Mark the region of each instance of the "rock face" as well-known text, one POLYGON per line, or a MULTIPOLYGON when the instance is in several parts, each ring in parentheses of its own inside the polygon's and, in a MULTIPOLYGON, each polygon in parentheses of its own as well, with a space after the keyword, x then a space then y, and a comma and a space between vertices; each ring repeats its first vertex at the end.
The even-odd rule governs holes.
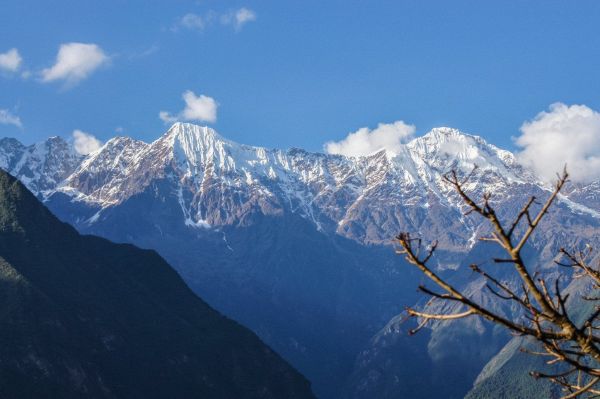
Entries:
POLYGON ((219 398, 243 397, 248 398, 313 398, 308 381, 265 345, 250 331, 216 312, 194 294, 164 260, 153 251, 139 249, 129 244, 115 244, 98 237, 80 235, 71 227, 55 218, 23 185, 4 171, 0 171, 0 336, 3 343, 0 348, 0 390, 5 397, 176 398, 204 397, 219 398))
MULTIPOLYGON (((112 139, 95 152, 47 172, 54 184, 43 174, 29 174, 11 165, 28 149, 12 139, 0 142, 0 166, 12 171, 33 190, 61 220, 71 223, 82 233, 92 233, 114 240, 157 250, 179 272, 192 289, 220 311, 250 327, 313 382, 316 393, 323 397, 339 397, 342 391, 351 397, 398 397, 411 372, 429 376, 423 392, 414 387, 412 397, 428 397, 433 390, 459 398, 467 392, 483 366, 509 338, 482 322, 467 326, 438 324, 424 337, 408 341, 396 315, 419 299, 414 290, 422 278, 395 256, 389 245, 398 231, 418 232, 425 241, 439 240, 437 268, 467 290, 487 301, 480 282, 460 266, 489 257, 489 248, 477 243, 477 238, 488 230, 477 218, 466 216, 460 199, 444 181, 443 174, 452 169, 466 175, 477 165, 478 170, 467 189, 475 198, 490 190, 503 219, 513 215, 532 193, 543 199, 551 189, 517 163, 515 156, 476 137, 448 128, 439 128, 409 142, 397 153, 382 151, 356 158, 307 152, 299 149, 281 150, 248 146, 228 141, 210 128, 178 123, 150 144, 123 137, 112 139), (444 377, 462 361, 473 365, 454 381, 454 390, 445 389, 444 377), (475 344, 474 350, 453 344, 467 338, 475 344), (421 369, 404 364, 408 355, 420 357, 414 361, 421 369)), ((531 261, 542 268, 565 239, 574 236, 595 242, 599 219, 596 183, 570 187, 529 247, 531 261)))

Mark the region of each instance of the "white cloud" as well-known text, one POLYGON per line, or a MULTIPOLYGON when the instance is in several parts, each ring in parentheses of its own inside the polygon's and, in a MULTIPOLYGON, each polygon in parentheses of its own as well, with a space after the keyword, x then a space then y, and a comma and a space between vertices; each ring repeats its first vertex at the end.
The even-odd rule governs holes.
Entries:
POLYGON ((368 155, 379 150, 384 149, 393 153, 398 153, 406 140, 412 138, 416 129, 414 125, 409 125, 401 121, 397 121, 390 124, 379 123, 376 129, 371 130, 366 127, 361 128, 355 132, 351 133, 343 140, 336 142, 331 141, 324 144, 324 148, 327 153, 334 154, 339 154, 347 156, 363 156, 368 155))
POLYGON ((160 111, 159 113, 159 117, 163 122, 167 123, 171 123, 176 122, 178 118, 177 117, 170 114, 169 112, 165 111, 160 111))
POLYGON ((239 9, 222 15, 221 20, 222 24, 227 25, 233 25, 234 29, 238 32, 246 23, 257 20, 256 13, 253 11, 244 7, 239 9))
POLYGON ((166 123, 172 123, 179 120, 192 121, 198 121, 214 123, 217 119, 217 113, 218 103, 213 98, 203 95, 198 96, 192 91, 189 90, 183 93, 182 97, 186 105, 184 109, 176 115, 173 115, 165 111, 159 111, 159 118, 166 123))
POLYGON ((21 121, 19 117, 13 114, 8 110, 6 109, 0 109, 0 124, 11 125, 13 125, 21 129, 22 129, 23 126, 21 121))
POLYGON ((101 48, 97 44, 79 43, 68 43, 60 45, 55 64, 50 68, 42 70, 42 81, 46 82, 50 82, 58 80, 64 80, 70 86, 74 85, 86 78, 97 69, 109 62, 109 58, 101 48))
POLYGON ((246 8, 242 8, 235 12, 235 26, 238 30, 239 29, 248 22, 255 21, 256 19, 256 13, 253 11, 246 8))
POLYGON ((520 129, 522 134, 514 141, 523 149, 516 154, 520 162, 530 167, 542 178, 548 181, 553 180, 558 172, 566 165, 573 181, 580 182, 587 182, 600 178, 600 113, 584 105, 573 105, 569 106, 562 103, 555 103, 550 106, 548 111, 540 112, 533 120, 523 123, 520 129))
POLYGON ((74 147, 77 152, 82 155, 86 155, 98 149, 102 146, 102 142, 95 137, 91 134, 84 132, 80 130, 74 130, 72 134, 74 141, 74 147))
POLYGON ((16 48, 13 48, 4 53, 0 53, 0 70, 11 72, 16 72, 20 67, 22 62, 22 58, 16 48))
MULTIPOLYGON (((208 27, 212 22, 214 18, 214 12, 209 12, 203 16, 192 13, 188 13, 181 18, 177 25, 187 29, 194 30, 202 31, 208 27)), ((176 26, 175 30, 178 28, 176 26)))
POLYGON ((193 13, 188 13, 179 19, 173 28, 170 29, 173 31, 177 31, 181 28, 190 30, 203 31, 210 27, 216 19, 223 25, 233 27, 235 31, 240 31, 244 25, 251 21, 255 21, 257 17, 254 11, 244 7, 234 10, 221 14, 214 11, 209 11, 201 15, 193 13))

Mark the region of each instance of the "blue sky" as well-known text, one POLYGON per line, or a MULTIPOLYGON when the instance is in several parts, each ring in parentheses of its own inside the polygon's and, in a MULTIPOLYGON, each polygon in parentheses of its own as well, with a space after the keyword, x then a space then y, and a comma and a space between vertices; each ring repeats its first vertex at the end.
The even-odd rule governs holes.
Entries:
POLYGON ((326 141, 339 140, 358 129, 401 120, 415 126, 418 135, 436 126, 450 126, 483 136, 493 143, 512 150, 521 125, 556 102, 585 105, 600 110, 600 2, 596 1, 238 1, 48 1, 4 0, 0 17, 0 54, 16 49, 21 60, 17 68, 10 56, 0 71, 0 107, 5 123, 0 123, 0 136, 13 136, 28 144, 55 134, 68 137, 78 128, 104 141, 116 135, 128 135, 151 142, 168 128, 158 112, 169 112, 167 119, 184 118, 184 92, 211 97, 217 104, 216 119, 204 115, 205 122, 232 140, 271 147, 299 147, 320 151, 326 141), (95 45, 90 54, 100 56, 98 67, 82 72, 54 68, 60 46, 71 43, 95 45), (236 20, 236 13, 243 9, 247 18, 236 20), (10 117, 18 117, 22 127, 17 126, 10 117))

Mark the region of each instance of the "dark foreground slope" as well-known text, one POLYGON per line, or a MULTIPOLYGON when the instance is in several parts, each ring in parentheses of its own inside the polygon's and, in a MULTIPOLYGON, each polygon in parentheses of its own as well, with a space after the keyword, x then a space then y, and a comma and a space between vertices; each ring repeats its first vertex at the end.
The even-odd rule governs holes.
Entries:
POLYGON ((250 331, 217 313, 192 293, 175 272, 153 251, 141 250, 131 245, 114 244, 101 238, 80 235, 71 227, 59 221, 26 189, 7 173, 0 171, 0 398, 31 397, 218 398, 313 398, 308 382, 265 345, 250 331))

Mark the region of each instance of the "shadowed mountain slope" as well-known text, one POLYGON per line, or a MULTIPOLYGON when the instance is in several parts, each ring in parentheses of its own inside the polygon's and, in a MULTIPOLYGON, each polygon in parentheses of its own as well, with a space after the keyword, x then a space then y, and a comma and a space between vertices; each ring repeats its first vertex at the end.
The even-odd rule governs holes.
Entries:
POLYGON ((309 383, 247 329, 216 312, 194 294, 168 264, 153 251, 140 249, 128 244, 115 244, 101 238, 79 235, 75 229, 57 219, 19 182, 7 173, 0 171, 0 396, 4 398, 30 397, 95 398, 313 398, 309 383))

